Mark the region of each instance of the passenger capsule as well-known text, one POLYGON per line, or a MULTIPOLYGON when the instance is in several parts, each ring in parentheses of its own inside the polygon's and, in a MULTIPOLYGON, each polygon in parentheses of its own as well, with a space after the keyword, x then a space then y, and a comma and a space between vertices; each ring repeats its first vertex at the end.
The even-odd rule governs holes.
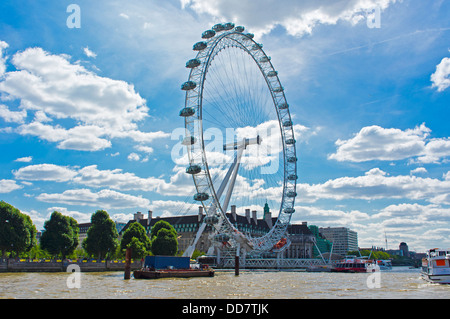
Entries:
POLYGON ((250 33, 247 33, 246 36, 251 39, 255 38, 254 37, 254 34, 250 33))
POLYGON ((194 108, 190 107, 186 107, 184 108, 180 111, 180 112, 179 116, 183 117, 187 117, 191 116, 195 114, 195 112, 194 108))
POLYGON ((186 91, 194 89, 197 85, 195 82, 191 81, 186 81, 188 82, 183 83, 181 87, 182 90, 186 91))
POLYGON ((287 160, 288 163, 293 163, 297 162, 298 158, 297 160, 297 157, 293 156, 292 157, 288 157, 287 160))
POLYGON ((269 71, 267 74, 268 77, 274 77, 278 75, 278 72, 276 71, 269 71))
POLYGON ((207 30, 202 33, 202 37, 203 39, 207 39, 211 38, 215 36, 216 32, 212 30, 207 30))
POLYGON ((263 46, 263 45, 259 43, 254 43, 251 49, 252 50, 258 50, 262 48, 263 46))
POLYGON ((283 92, 284 89, 281 85, 280 87, 274 88, 273 91, 277 93, 283 92))
POLYGON ((209 199, 209 195, 205 193, 198 193, 194 195, 194 200, 199 201, 205 201, 209 199))
POLYGON ((283 211, 288 214, 293 214, 295 211, 295 209, 293 208, 287 208, 283 211))
POLYGON ((277 107, 281 110, 288 109, 289 107, 290 106, 286 103, 283 103, 281 104, 277 107))
POLYGON ((216 216, 207 216, 204 218, 204 222, 209 225, 213 225, 218 223, 219 222, 219 218, 216 216))
POLYGON ((293 124, 291 120, 286 120, 288 121, 283 122, 283 126, 285 127, 289 127, 293 125, 291 124, 293 124))
POLYGON ((236 32, 242 33, 245 29, 243 26, 236 26, 235 29, 236 32))
POLYGON ((288 175, 287 179, 293 181, 293 180, 297 180, 298 178, 299 177, 295 174, 290 174, 292 175, 288 175))
POLYGON ((193 59, 189 60, 186 64, 186 68, 194 68, 200 65, 201 63, 202 62, 198 59, 193 59))
POLYGON ((222 24, 217 24, 213 26, 212 29, 213 31, 218 32, 225 30, 224 25, 222 24))
POLYGON ((287 145, 292 145, 296 143, 295 139, 291 138, 289 139, 287 139, 286 142, 287 145))
POLYGON ((198 42, 194 44, 193 49, 195 51, 200 51, 204 50, 207 46, 207 43, 202 41, 200 42, 198 42))
POLYGON ((296 197, 297 195, 297 193, 293 191, 290 191, 286 193, 286 196, 290 198, 296 197))
POLYGON ((227 31, 233 29, 235 26, 235 24, 231 22, 227 23, 226 22, 223 26, 225 31, 226 29, 227 31))
POLYGON ((193 175, 198 174, 200 171, 201 173, 201 167, 198 165, 190 165, 190 166, 186 168, 186 173, 193 175))
POLYGON ((193 136, 189 136, 184 138, 182 144, 185 145, 191 145, 195 144, 196 140, 197 139, 193 136))

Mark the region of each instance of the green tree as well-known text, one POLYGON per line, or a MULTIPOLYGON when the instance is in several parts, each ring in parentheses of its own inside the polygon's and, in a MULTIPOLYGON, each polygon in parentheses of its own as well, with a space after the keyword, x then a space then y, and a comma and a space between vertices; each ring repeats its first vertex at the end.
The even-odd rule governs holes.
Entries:
POLYGON ((131 256, 131 258, 135 259, 139 259, 145 257, 148 253, 145 244, 140 241, 135 237, 132 237, 130 243, 126 246, 132 249, 131 256))
MULTIPOLYGON (((134 222, 127 228, 123 234, 122 239, 120 245, 121 251, 125 251, 129 244, 136 245, 136 241, 141 243, 146 252, 150 251, 151 245, 150 240, 147 235, 144 227, 138 222, 134 222), (134 237, 135 239, 133 244, 132 242, 134 237)), ((136 259, 136 252, 133 252, 132 257, 136 259)), ((141 257, 143 256, 138 256, 141 257)))
POLYGON ((4 258, 7 252, 14 252, 18 257, 20 253, 30 251, 36 244, 36 235, 37 231, 31 219, 28 215, 21 213, 18 209, 3 201, 0 201, 0 249, 2 252, 2 257, 4 258))
POLYGON ((96 255, 98 259, 102 259, 106 257, 106 256, 110 257, 114 254, 116 249, 118 245, 118 234, 115 223, 110 218, 107 212, 103 210, 97 210, 91 217, 91 225, 87 233, 87 238, 83 241, 82 245, 86 252, 90 255, 96 255))
POLYGON ((46 250, 54 256, 61 255, 63 259, 74 252, 78 244, 78 236, 79 230, 77 221, 71 217, 62 215, 60 212, 54 211, 49 220, 46 221, 44 225, 44 231, 42 234, 40 242, 41 244, 41 248, 46 250))
POLYGON ((178 243, 176 235, 174 231, 169 230, 165 228, 161 228, 158 232, 156 236, 152 240, 151 245, 151 249, 154 255, 158 255, 175 256, 178 250, 178 243))
POLYGON ((169 223, 165 221, 161 220, 157 222, 156 222, 152 228, 150 233, 150 237, 152 240, 156 237, 159 230, 163 228, 173 232, 175 237, 177 236, 177 233, 173 226, 169 223))

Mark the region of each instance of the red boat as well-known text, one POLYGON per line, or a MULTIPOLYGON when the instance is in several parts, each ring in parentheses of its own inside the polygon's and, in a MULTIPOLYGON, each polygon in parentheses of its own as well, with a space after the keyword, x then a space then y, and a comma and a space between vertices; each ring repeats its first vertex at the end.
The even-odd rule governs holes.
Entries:
POLYGON ((357 256, 347 256, 342 260, 334 265, 334 266, 331 271, 336 272, 361 273, 372 272, 374 268, 372 267, 374 263, 372 262, 374 261, 366 259, 360 258, 355 257, 357 256))

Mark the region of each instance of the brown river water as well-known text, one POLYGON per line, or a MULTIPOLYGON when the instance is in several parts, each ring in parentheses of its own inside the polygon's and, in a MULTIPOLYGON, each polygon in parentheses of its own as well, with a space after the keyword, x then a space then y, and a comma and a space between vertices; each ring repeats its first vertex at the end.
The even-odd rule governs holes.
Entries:
POLYGON ((419 270, 395 266, 393 270, 379 272, 375 278, 373 274, 324 273, 315 273, 295 271, 249 271, 241 270, 240 275, 236 277, 233 271, 216 271, 215 277, 195 278, 179 278, 148 280, 124 279, 124 272, 76 273, 0 273, 0 298, 35 299, 60 299, 64 298, 75 299, 92 299, 96 298, 117 299, 208 299, 212 298, 225 299, 297 299, 301 298, 322 299, 360 298, 367 299, 450 299, 450 285, 431 284, 421 279, 419 270))

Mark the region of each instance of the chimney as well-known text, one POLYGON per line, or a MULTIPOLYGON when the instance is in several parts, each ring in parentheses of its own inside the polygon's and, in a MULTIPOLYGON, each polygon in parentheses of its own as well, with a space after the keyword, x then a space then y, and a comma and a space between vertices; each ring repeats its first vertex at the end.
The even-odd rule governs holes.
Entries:
POLYGON ((256 226, 257 224, 257 211, 255 210, 253 211, 252 212, 252 218, 256 226))
POLYGON ((236 205, 231 205, 231 211, 232 217, 234 220, 235 222, 237 218, 236 217, 236 205))
POLYGON ((152 219, 152 211, 150 210, 148 210, 148 222, 147 224, 149 227, 152 219))
POLYGON ((250 223, 250 209, 245 209, 245 216, 247 219, 248 223, 250 223))
POLYGON ((201 222, 203 215, 203 206, 199 206, 198 218, 198 222, 201 222))
POLYGON ((140 212, 138 212, 134 214, 134 220, 138 222, 143 218, 143 214, 140 212))

